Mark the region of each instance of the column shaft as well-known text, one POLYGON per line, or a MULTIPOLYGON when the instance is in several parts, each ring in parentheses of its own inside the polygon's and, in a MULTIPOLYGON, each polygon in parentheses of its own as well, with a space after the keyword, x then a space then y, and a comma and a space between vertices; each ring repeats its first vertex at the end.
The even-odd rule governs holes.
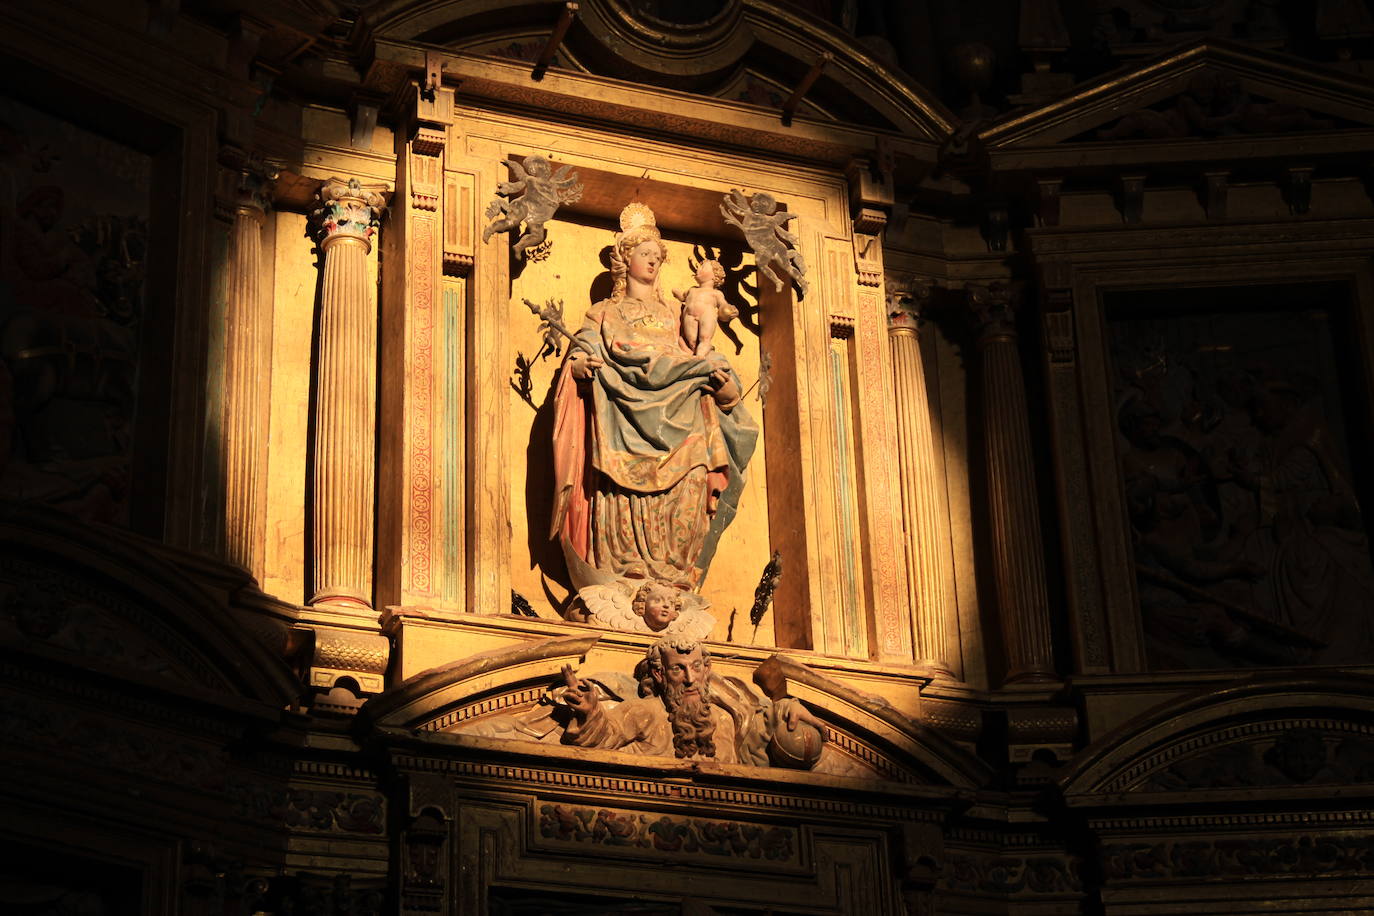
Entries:
POLYGON ((376 292, 369 277, 368 256, 382 202, 379 194, 352 182, 327 182, 320 192, 325 203, 322 241, 323 271, 316 381, 313 484, 313 603, 371 607, 375 492, 376 338, 376 292))
POLYGON ((947 645, 946 617, 948 612, 944 575, 939 562, 940 523, 938 485, 933 458, 935 446, 916 321, 909 313, 901 313, 890 323, 890 342, 893 362, 898 430, 898 452, 908 568, 908 588, 913 614, 913 643, 915 659, 952 678, 952 671, 946 659, 947 645))
POLYGON ((994 577, 1007 666, 1006 681, 1051 680, 1055 678, 1042 538, 1024 382, 1007 291, 970 290, 975 309, 984 322, 980 340, 985 429, 984 435, 994 577))
POLYGON ((226 318, 226 365, 224 427, 226 464, 224 559, 249 571, 256 578, 261 578, 265 513, 264 450, 267 432, 261 418, 262 392, 265 387, 264 375, 270 371, 271 324, 267 298, 263 291, 262 233, 263 209, 250 203, 240 203, 236 210, 231 239, 226 318))

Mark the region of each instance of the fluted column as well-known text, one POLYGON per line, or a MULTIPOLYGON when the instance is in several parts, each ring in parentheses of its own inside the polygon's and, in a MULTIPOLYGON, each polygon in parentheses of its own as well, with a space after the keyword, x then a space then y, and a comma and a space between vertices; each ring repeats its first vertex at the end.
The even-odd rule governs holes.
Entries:
POLYGON ((313 603, 371 608, 375 482, 375 432, 376 290, 369 277, 368 256, 384 203, 381 186, 363 186, 355 179, 330 179, 318 191, 323 206, 317 211, 319 247, 323 261, 314 422, 313 504, 313 603))
POLYGON ((978 327, 977 344, 981 357, 987 485, 996 594, 1007 665, 1007 682, 1055 679, 1042 540, 1024 384, 1014 322, 1014 304, 1010 289, 996 282, 985 287, 969 285, 969 302, 978 327))
POLYGON ((929 666, 948 679, 955 677, 947 660, 947 618, 949 603, 946 593, 944 571, 941 567, 939 493, 934 457, 935 447, 919 337, 922 308, 928 303, 930 287, 914 288, 889 278, 889 339, 894 373, 898 455, 908 575, 908 589, 913 617, 913 646, 916 663, 929 666))
POLYGON ((263 259, 262 233, 271 176, 250 165, 240 170, 230 242, 225 337, 225 390, 224 413, 225 481, 224 558, 260 579, 263 568, 263 543, 265 524, 265 451, 267 432, 263 414, 268 384, 264 376, 270 372, 272 329, 270 299, 264 287, 265 265, 263 259))

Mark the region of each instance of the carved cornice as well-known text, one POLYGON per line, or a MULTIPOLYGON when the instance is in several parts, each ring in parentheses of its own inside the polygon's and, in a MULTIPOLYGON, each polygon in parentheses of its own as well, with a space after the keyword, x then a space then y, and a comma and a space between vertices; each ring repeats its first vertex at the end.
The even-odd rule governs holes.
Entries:
POLYGON ((680 761, 649 762, 641 757, 634 765, 613 765, 627 756, 611 752, 585 751, 554 756, 554 746, 521 752, 518 744, 492 739, 463 738, 453 742, 472 752, 460 758, 452 753, 418 754, 415 748, 393 753, 391 760, 397 771, 445 774, 460 785, 478 788, 517 783, 536 793, 562 796, 572 788, 589 803, 623 803, 631 798, 664 810, 739 812, 763 809, 794 812, 803 815, 821 813, 837 819, 940 822, 948 809, 968 803, 965 791, 824 777, 734 765, 680 761))

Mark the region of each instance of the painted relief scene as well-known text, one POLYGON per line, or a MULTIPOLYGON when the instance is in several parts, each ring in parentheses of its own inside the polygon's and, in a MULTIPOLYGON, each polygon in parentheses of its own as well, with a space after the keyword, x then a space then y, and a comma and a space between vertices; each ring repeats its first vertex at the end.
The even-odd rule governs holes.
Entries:
POLYGON ((512 465, 513 588, 543 613, 617 630, 683 638, 771 642, 771 621, 760 631, 748 620, 755 590, 769 558, 761 421, 767 379, 761 363, 752 283, 754 278, 737 241, 722 253, 720 240, 684 239, 659 227, 673 218, 631 200, 614 226, 563 219, 549 222, 548 240, 530 247, 512 282, 512 306, 523 303, 529 314, 512 319, 511 421, 514 441, 527 443, 526 454, 512 465))
POLYGON ((1367 481, 1352 472, 1367 466, 1366 451, 1353 360, 1339 346, 1352 333, 1347 328, 1348 290, 1338 284, 1114 293, 1107 297, 1113 363, 1118 447, 1144 633, 1150 665, 1157 670, 1272 665, 1362 663, 1374 653, 1374 567, 1362 505, 1367 481))
POLYGON ((128 490, 136 409, 140 324, 143 311, 151 162, 150 157, 15 101, 0 96, 0 497, 55 505, 84 519, 121 525, 129 522, 128 490))

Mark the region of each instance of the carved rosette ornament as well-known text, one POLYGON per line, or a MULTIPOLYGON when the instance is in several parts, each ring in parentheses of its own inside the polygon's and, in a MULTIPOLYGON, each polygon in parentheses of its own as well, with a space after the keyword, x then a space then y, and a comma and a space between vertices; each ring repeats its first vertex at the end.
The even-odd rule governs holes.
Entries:
POLYGON ((1054 671, 1042 540, 1024 380, 1016 339, 1014 290, 996 281, 985 286, 968 285, 968 301, 977 327, 985 405, 985 452, 989 509, 992 523, 993 566, 996 593, 1006 655, 1008 682, 1054 680, 1054 671))
POLYGON ((935 472, 933 431, 918 330, 931 298, 931 285, 909 277, 887 277, 889 301, 889 336, 894 374, 900 474, 910 597, 913 614, 913 645, 916 661, 930 666, 945 677, 954 677, 946 658, 947 631, 946 615, 952 611, 946 592, 940 540, 939 482, 935 472))
POLYGON ((313 604, 331 604, 370 608, 373 552, 376 320, 375 290, 366 261, 385 205, 383 185, 363 185, 356 179, 330 179, 318 191, 322 206, 315 212, 318 243, 323 261, 314 453, 313 604))

